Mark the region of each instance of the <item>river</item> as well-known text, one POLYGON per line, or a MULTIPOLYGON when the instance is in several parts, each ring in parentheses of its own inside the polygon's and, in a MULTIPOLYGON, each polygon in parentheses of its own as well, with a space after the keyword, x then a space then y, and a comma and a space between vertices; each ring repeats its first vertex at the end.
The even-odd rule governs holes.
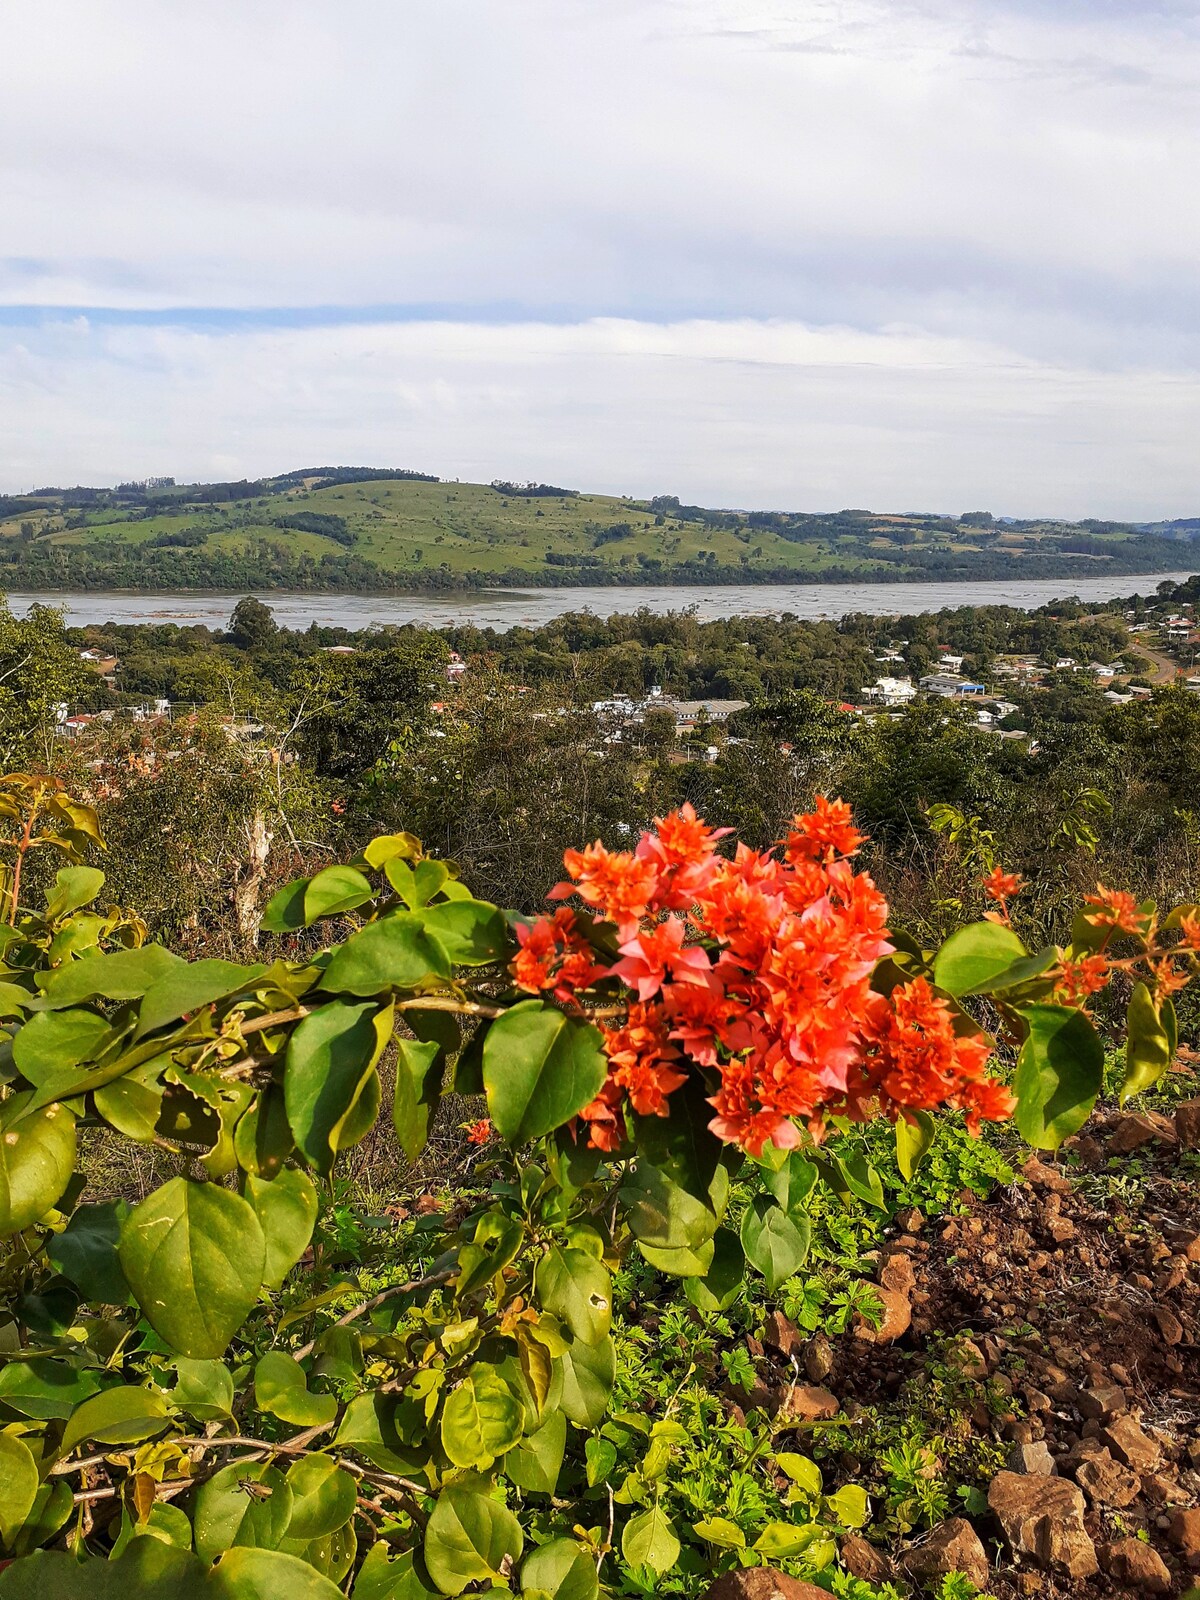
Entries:
MULTIPOLYGON (((1086 601, 1102 601, 1139 592, 1150 595, 1163 580, 1181 581, 1187 573, 1137 575, 1070 580, 998 580, 993 582, 639 587, 582 587, 541 590, 490 590, 446 595, 384 595, 266 592, 259 594, 283 628, 303 629, 314 623, 359 631, 376 624, 416 623, 434 628, 468 623, 504 631, 516 626, 536 628, 568 612, 587 611, 601 617, 634 612, 644 607, 658 613, 693 611, 700 620, 789 614, 802 619, 838 618, 848 614, 907 615, 966 605, 1005 605, 1031 610, 1070 595, 1086 601)), ((62 607, 69 625, 160 623, 225 625, 238 596, 227 593, 98 591, 8 595, 11 610, 20 617, 35 603, 62 607)))

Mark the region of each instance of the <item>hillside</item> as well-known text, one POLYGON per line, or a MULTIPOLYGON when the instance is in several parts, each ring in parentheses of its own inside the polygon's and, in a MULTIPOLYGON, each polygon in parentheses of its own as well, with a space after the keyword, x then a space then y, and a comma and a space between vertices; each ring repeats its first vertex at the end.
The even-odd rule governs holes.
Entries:
POLYGON ((1091 576, 1100 568, 1130 574, 1168 571, 1180 565, 1180 545, 1193 531, 1192 524, 1158 525, 1153 532, 1126 524, 994 521, 984 512, 957 518, 851 510, 828 514, 729 511, 682 505, 670 495, 642 501, 537 485, 445 483, 424 475, 374 469, 325 468, 265 480, 201 485, 158 480, 111 489, 46 489, 0 499, 0 580, 11 589, 101 588, 326 589, 367 591, 517 585, 943 580, 1091 576))

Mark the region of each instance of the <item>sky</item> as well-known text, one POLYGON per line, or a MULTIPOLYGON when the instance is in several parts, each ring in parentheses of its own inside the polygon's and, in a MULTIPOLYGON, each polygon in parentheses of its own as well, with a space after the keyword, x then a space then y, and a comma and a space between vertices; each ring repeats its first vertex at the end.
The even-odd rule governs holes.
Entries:
POLYGON ((386 0, 42 0, 0 8, 0 217, 0 491, 171 474, 180 480, 244 477, 330 463, 408 467, 464 479, 525 478, 614 493, 671 493, 702 504, 814 511, 849 507, 1147 519, 1200 514, 1200 0, 386 0))

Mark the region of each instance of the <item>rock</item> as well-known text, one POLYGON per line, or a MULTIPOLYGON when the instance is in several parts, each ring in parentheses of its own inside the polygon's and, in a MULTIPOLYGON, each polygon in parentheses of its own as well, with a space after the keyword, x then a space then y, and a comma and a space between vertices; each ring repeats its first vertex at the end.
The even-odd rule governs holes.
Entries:
POLYGON ((1154 1320, 1165 1343, 1172 1346, 1180 1344, 1184 1337, 1184 1328, 1178 1317, 1167 1306, 1156 1306, 1152 1313, 1154 1320))
POLYGON ((733 1571, 722 1576, 706 1590, 702 1600, 829 1600, 828 1592, 811 1584, 766 1567, 733 1571))
POLYGON ((964 1338, 957 1338, 949 1345, 946 1352, 947 1363, 955 1368, 964 1378, 980 1380, 986 1377, 988 1372, 988 1364, 983 1352, 974 1341, 964 1338))
POLYGON ((1194 1264, 1200 1263, 1200 1232, 1181 1242, 1181 1253, 1188 1262, 1194 1264))
POLYGON ((883 1317, 877 1328, 856 1313, 855 1336, 865 1342, 879 1344, 890 1343, 902 1336, 910 1327, 912 1319, 912 1309, 908 1295, 885 1287, 878 1287, 875 1292, 883 1307, 883 1317))
POLYGON ((1066 1218, 1060 1217, 1054 1217, 1047 1222, 1047 1231, 1056 1244, 1061 1246, 1077 1238, 1077 1230, 1074 1224, 1066 1218))
POLYGON ((1153 1547, 1132 1536, 1101 1547, 1101 1563, 1107 1574, 1128 1589, 1129 1594, 1170 1594, 1172 1586, 1171 1574, 1153 1547))
POLYGON ((1172 1545, 1190 1560, 1200 1557, 1200 1509, 1177 1509, 1171 1518, 1168 1531, 1168 1537, 1172 1545))
POLYGON ((1181 1145, 1188 1150, 1200 1150, 1200 1098, 1194 1098, 1178 1105, 1175 1112, 1175 1131, 1181 1145))
POLYGON ((804 1365, 807 1376, 815 1384, 821 1384, 831 1373, 835 1364, 833 1348, 829 1340, 822 1334, 818 1333, 809 1341, 804 1353, 804 1365))
POLYGON ((1016 1443, 1008 1455, 1006 1465, 1013 1472, 1029 1475, 1050 1476, 1056 1474, 1056 1465, 1045 1442, 1016 1443))
POLYGON ((853 1577, 873 1585, 881 1585, 891 1581, 893 1567, 883 1553, 859 1534, 847 1534, 841 1542, 841 1561, 853 1577))
POLYGON ((1114 1385, 1101 1385, 1081 1391, 1078 1401, 1079 1412, 1086 1419, 1095 1419, 1104 1420, 1127 1409, 1126 1395, 1123 1389, 1114 1385))
POLYGON ((1175 1144, 1178 1138, 1175 1125, 1160 1113, 1127 1113, 1117 1118, 1108 1141, 1109 1154, 1129 1152, 1155 1140, 1175 1144))
POLYGON ((764 1334, 764 1341, 788 1358, 801 1349, 803 1342, 800 1332, 795 1323, 778 1311, 773 1311, 766 1319, 764 1334))
POLYGON ((1151 1471, 1158 1465, 1161 1455, 1159 1445, 1145 1433, 1132 1413, 1125 1413, 1110 1420, 1101 1431, 1100 1437, 1117 1458, 1136 1472, 1151 1471))
POLYGON ((1058 1193, 1070 1193, 1071 1185, 1069 1179, 1056 1169, 1043 1162, 1036 1156, 1030 1156, 1022 1168, 1023 1175, 1032 1186, 1058 1193))
POLYGON ((772 1402, 772 1394, 765 1383, 756 1376, 747 1388, 739 1384, 728 1386, 725 1392, 729 1400, 746 1412, 755 1410, 769 1413, 772 1402))
POLYGON ((1085 1455, 1074 1470, 1075 1479, 1095 1504, 1119 1508, 1130 1505, 1136 1498, 1141 1488, 1139 1477, 1116 1460, 1108 1449, 1102 1447, 1085 1455))
POLYGON ((777 1419, 802 1421, 815 1420, 827 1420, 837 1415, 841 1408, 839 1400, 827 1389, 814 1385, 793 1385, 779 1395, 778 1403, 775 1413, 777 1419))
POLYGON ((926 1224, 926 1218, 917 1207, 906 1207, 897 1212, 893 1220, 902 1233, 908 1235, 914 1235, 919 1234, 926 1224))
POLYGON ((962 1518, 953 1518, 934 1530, 927 1539, 907 1552, 900 1560, 905 1572, 920 1584, 932 1586, 950 1572, 962 1572, 981 1590, 988 1586, 989 1566, 983 1545, 969 1522, 962 1518))
POLYGON ((1064 1479, 1000 1471, 993 1479, 988 1490, 988 1502, 1014 1555, 1027 1556, 1046 1569, 1057 1568, 1076 1578, 1091 1576, 1099 1570, 1095 1548, 1083 1525, 1085 1502, 1081 1490, 1064 1479))
POLYGON ((906 1297, 910 1295, 915 1285, 915 1274, 911 1258, 905 1253, 900 1252, 891 1254, 879 1273, 879 1283, 884 1288, 906 1297))

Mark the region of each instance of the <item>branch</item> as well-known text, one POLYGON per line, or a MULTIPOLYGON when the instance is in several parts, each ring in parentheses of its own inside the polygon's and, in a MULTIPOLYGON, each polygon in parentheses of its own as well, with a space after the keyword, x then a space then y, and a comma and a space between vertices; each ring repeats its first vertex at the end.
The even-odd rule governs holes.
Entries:
MULTIPOLYGON (((373 1310, 390 1299, 401 1294, 441 1285, 457 1274, 459 1269, 457 1265, 400 1285, 394 1285, 357 1305, 337 1319, 331 1327, 343 1327, 373 1310)), ((290 1352, 296 1361, 301 1361, 312 1353, 316 1340, 315 1338, 297 1350, 290 1352)))

